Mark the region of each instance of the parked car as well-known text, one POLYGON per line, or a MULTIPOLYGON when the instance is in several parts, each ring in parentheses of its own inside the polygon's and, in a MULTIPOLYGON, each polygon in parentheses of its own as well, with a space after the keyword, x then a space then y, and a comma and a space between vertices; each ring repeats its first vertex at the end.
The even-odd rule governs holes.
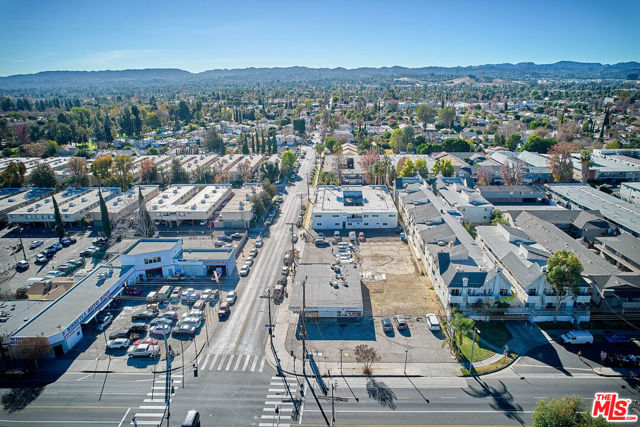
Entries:
POLYGON ((196 301, 200 299, 200 292, 195 292, 195 291, 191 293, 188 298, 187 301, 188 304, 192 304, 196 302, 196 301))
POLYGON ((113 332, 109 334, 108 338, 110 339, 108 340, 113 340, 119 338, 129 338, 131 334, 132 333, 131 328, 127 327, 113 332))
POLYGON ((154 326, 149 329, 149 333, 152 335, 161 336, 163 336, 171 334, 172 327, 169 324, 165 323, 161 323, 163 324, 158 324, 154 326))
POLYGON ((53 244, 50 246, 57 250, 58 251, 63 249, 63 245, 57 242, 53 244))
POLYGON ((158 345, 158 340, 150 337, 146 337, 148 338, 140 339, 139 339, 133 342, 133 345, 136 346, 143 344, 158 345))
POLYGON ((565 344, 593 344, 593 336, 590 332, 581 330, 581 331, 574 330, 562 335, 561 334, 561 338, 565 344))
POLYGON ((218 310, 218 314, 219 318, 222 318, 230 314, 230 307, 229 303, 225 301, 221 303, 218 310))
POLYGON ((17 379, 22 378, 27 375, 28 375, 29 371, 27 368, 16 368, 5 371, 3 375, 7 378, 13 379, 17 379))
POLYGON ((46 277, 52 278, 53 277, 59 277, 63 275, 63 272, 58 270, 50 270, 46 275, 46 277))
POLYGON ((178 316, 176 311, 167 311, 161 315, 161 318, 164 318, 169 319, 174 321, 177 320, 178 316))
POLYGON ((30 243, 29 248, 32 249, 38 248, 39 246, 43 245, 44 242, 41 240, 36 240, 31 242, 30 243))
POLYGON ((249 255, 253 257, 254 258, 256 258, 258 254, 258 250, 255 248, 254 248, 250 250, 249 255))
POLYGON ((70 259, 72 260, 68 260, 67 263, 68 265, 72 265, 78 267, 83 265, 84 263, 83 261, 76 259, 70 259))
POLYGON ((240 270, 239 275, 245 277, 243 276, 248 276, 249 272, 249 266, 248 268, 245 264, 240 270))
POLYGON ((141 295, 143 291, 142 287, 138 287, 126 286, 123 289, 123 294, 131 296, 137 296, 141 295))
POLYGON ((129 328, 132 333, 145 333, 147 330, 147 325, 143 323, 133 323, 129 325, 129 328))
POLYGON ((196 329, 194 326, 186 324, 182 324, 175 326, 172 330, 173 334, 176 335, 183 335, 192 336, 196 333, 196 329))
POLYGON ((399 330, 404 330, 408 328, 405 317, 402 315, 396 315, 395 318, 398 331, 399 330))
POLYGON ((226 302, 233 306, 237 300, 237 292, 234 290, 233 290, 229 292, 228 293, 226 297, 226 302))
POLYGON ((432 313, 430 313, 426 315, 426 320, 430 330, 433 331, 439 331, 441 330, 441 326, 438 319, 436 315, 432 313))
POLYGON ((96 330, 98 331, 102 331, 106 329, 111 323, 113 319, 113 315, 109 314, 105 315, 105 316, 98 320, 98 322, 96 326, 96 330))
POLYGON ((129 357, 150 357, 154 359, 159 356, 159 345, 151 345, 146 343, 142 343, 137 346, 128 348, 127 353, 129 357))
POLYGON ((69 269, 69 265, 65 263, 60 265, 57 268, 57 270, 64 272, 65 272, 69 269))
POLYGON ((129 347, 131 341, 127 338, 117 338, 112 340, 108 341, 107 345, 107 349, 120 349, 129 347))
POLYGON ((153 320, 149 323, 150 327, 152 327, 160 325, 168 325, 172 326, 174 322, 174 320, 169 318, 164 317, 160 317, 153 320))
POLYGON ((149 320, 155 318, 158 314, 152 310, 146 310, 139 313, 137 313, 132 316, 132 320, 149 320))
POLYGON ((56 253, 57 252, 55 248, 50 247, 46 249, 45 249, 44 253, 47 258, 52 258, 56 253))
POLYGON ((48 260, 47 256, 42 254, 43 253, 38 253, 35 258, 35 262, 39 264, 43 264, 47 262, 48 260))
POLYGON ((390 318, 386 317, 384 318, 382 318, 381 321, 382 327, 384 332, 391 332, 393 329, 390 318))
POLYGON ((192 288, 188 288, 184 290, 181 295, 181 300, 184 301, 188 301, 189 297, 195 290, 192 288))
POLYGON ((99 249, 93 246, 91 246, 85 249, 86 250, 81 251, 79 255, 82 257, 90 257, 99 249))
POLYGON ((59 242, 62 246, 66 247, 71 245, 71 241, 68 238, 64 237, 60 239, 59 242))
POLYGON ((220 293, 219 290, 215 289, 216 290, 213 290, 209 296, 208 300, 212 306, 214 304, 219 300, 220 297, 220 293))
POLYGON ((21 271, 27 270, 29 267, 29 262, 25 260, 21 260, 16 263, 16 270, 21 271))
POLYGON ((605 339, 608 343, 614 344, 623 343, 630 343, 631 341, 627 336, 621 335, 614 335, 610 336, 606 336, 605 339))
POLYGON ((365 242, 366 240, 365 236, 363 232, 359 232, 358 236, 358 240, 361 242, 365 242))
POLYGON ((341 240, 341 236, 340 231, 336 230, 334 233, 333 237, 335 241, 339 241, 341 240))
POLYGON ((248 265, 246 266, 251 267, 253 265, 254 261, 253 257, 249 256, 246 259, 245 257, 245 261, 244 265, 248 265))
POLYGON ((189 325, 198 328, 202 326, 203 321, 202 317, 195 315, 190 315, 180 320, 179 324, 182 325, 189 325))
POLYGON ((259 248, 263 246, 263 239, 260 237, 258 237, 255 242, 255 247, 259 248))

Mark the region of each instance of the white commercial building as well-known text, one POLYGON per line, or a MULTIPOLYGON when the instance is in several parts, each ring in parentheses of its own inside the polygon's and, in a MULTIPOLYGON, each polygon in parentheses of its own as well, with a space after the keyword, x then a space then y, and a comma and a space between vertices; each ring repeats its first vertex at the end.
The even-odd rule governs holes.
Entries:
POLYGON ((178 225, 185 221, 190 221, 193 223, 207 221, 213 217, 215 211, 219 209, 223 202, 230 198, 232 193, 230 185, 223 184, 219 185, 197 184, 182 184, 180 185, 173 185, 147 203, 147 208, 153 220, 172 225, 178 225))
POLYGON ((215 220, 216 227, 235 228, 241 228, 248 229, 253 218, 253 203, 251 200, 252 196, 260 194, 261 190, 261 186, 256 184, 245 184, 239 189, 233 189, 233 196, 222 208, 219 215, 215 220))
POLYGON ((317 193, 317 200, 313 208, 313 229, 320 230, 342 229, 347 230, 372 229, 385 229, 397 227, 397 210, 386 186, 344 186, 340 187, 328 186, 319 186, 317 193))

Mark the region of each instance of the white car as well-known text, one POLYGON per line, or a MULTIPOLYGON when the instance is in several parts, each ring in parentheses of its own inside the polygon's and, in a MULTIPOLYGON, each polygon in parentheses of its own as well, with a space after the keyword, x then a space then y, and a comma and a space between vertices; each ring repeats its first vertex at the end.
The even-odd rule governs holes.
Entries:
POLYGON ((237 293, 234 289, 227 294, 226 301, 231 305, 232 305, 236 302, 237 298, 237 293))
POLYGON ((198 328, 202 325, 202 320, 203 319, 198 316, 188 316, 184 318, 179 322, 179 325, 189 325, 198 328))
POLYGON ((146 343, 142 343, 137 346, 128 348, 127 355, 130 357, 148 357, 155 358, 159 356, 159 346, 146 343))
POLYGON ((181 300, 185 301, 189 299, 190 295, 194 292, 194 289, 193 288, 189 288, 185 290, 184 290, 181 295, 181 300))
POLYGON ((46 275, 46 277, 51 277, 49 278, 55 277, 59 277, 63 275, 63 272, 62 272, 58 270, 50 270, 46 275))
POLYGON ((426 317, 427 323, 431 331, 439 331, 442 329, 441 328, 440 324, 436 315, 432 313, 430 313, 426 315, 426 317))
POLYGON ((262 238, 258 237, 255 242, 255 247, 259 248, 263 246, 263 242, 262 238))
POLYGON ((252 266, 254 262, 254 258, 251 256, 249 256, 245 258, 245 265, 252 266))
POLYGON ((117 338, 112 340, 108 341, 107 345, 107 349, 120 349, 129 347, 130 343, 130 340, 126 338, 117 338))
POLYGON ((40 246, 44 243, 42 240, 35 240, 30 243, 30 249, 34 249, 40 246))
POLYGON ((249 272, 249 266, 248 268, 245 264, 240 270, 239 274, 241 275, 239 276, 248 276, 249 272))

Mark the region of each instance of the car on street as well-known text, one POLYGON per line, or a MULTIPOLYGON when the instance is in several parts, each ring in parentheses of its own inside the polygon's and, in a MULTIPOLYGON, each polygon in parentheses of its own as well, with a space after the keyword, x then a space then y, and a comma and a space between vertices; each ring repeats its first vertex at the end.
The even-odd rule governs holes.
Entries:
POLYGON ((252 248, 249 254, 249 255, 253 257, 254 258, 256 258, 258 254, 258 250, 256 248, 252 248))
POLYGON ((23 260, 16 262, 16 270, 21 271, 27 270, 29 268, 29 264, 28 261, 23 260))
POLYGON ((255 242, 255 247, 259 248, 263 246, 263 239, 260 237, 258 237, 255 242))
POLYGON ((612 335, 610 336, 606 336, 605 339, 608 343, 615 344, 630 343, 631 341, 627 336, 623 335, 612 335))
POLYGON ((245 264, 240 270, 239 272, 240 276, 248 276, 249 272, 249 266, 248 268, 245 264))
POLYGON ((159 356, 159 345, 151 345, 146 343, 142 343, 134 347, 130 347, 127 352, 128 357, 150 357, 154 359, 159 356))
POLYGON ((237 300, 237 292, 234 290, 233 290, 229 292, 228 293, 226 297, 226 302, 233 306, 237 300))
POLYGON ((254 262, 254 258, 250 255, 245 258, 245 265, 248 265, 250 267, 252 266, 254 262))
POLYGON ((218 314, 219 318, 222 318, 229 315, 230 313, 230 307, 229 303, 225 301, 221 303, 218 310, 218 314))
POLYGON ((158 314, 152 310, 146 310, 139 313, 137 313, 132 316, 132 320, 149 320, 155 318, 158 314))
POLYGON ((112 340, 108 341, 107 345, 107 349, 121 349, 129 347, 131 341, 127 338, 117 338, 112 340))
POLYGON ((102 331, 106 329, 111 323, 113 319, 113 315, 109 314, 106 314, 106 315, 99 319, 98 318, 98 322, 96 326, 96 330, 98 331, 102 331))
POLYGON ((47 262, 48 260, 48 258, 44 255, 42 253, 38 253, 35 258, 35 262, 39 264, 43 264, 47 262))
POLYGON ((389 332, 393 331, 393 326, 392 326, 390 318, 386 317, 385 317, 381 319, 382 328, 384 332, 389 332))
POLYGON ((41 240, 34 240, 36 241, 31 241, 29 247, 30 249, 34 249, 39 247, 40 246, 44 244, 45 243, 41 240))
POLYGON ((171 324, 163 323, 151 327, 149 330, 149 334, 151 335, 160 336, 170 335, 172 328, 170 325, 171 324))
POLYGON ((402 315, 399 314, 395 316, 396 326, 398 330, 404 330, 408 328, 405 317, 402 315))
POLYGON ((292 243, 297 243, 298 239, 298 236, 294 234, 294 235, 291 236, 291 239, 292 243))
POLYGON ((176 335, 181 335, 192 336, 196 333, 196 329, 194 326, 187 324, 182 324, 175 326, 172 330, 173 334, 176 335))

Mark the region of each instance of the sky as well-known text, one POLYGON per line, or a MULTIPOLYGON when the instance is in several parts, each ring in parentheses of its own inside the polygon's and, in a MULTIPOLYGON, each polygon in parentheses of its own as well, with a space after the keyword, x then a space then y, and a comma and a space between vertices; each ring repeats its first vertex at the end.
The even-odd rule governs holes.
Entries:
POLYGON ((302 66, 315 67, 448 66, 461 66, 511 62, 551 63, 562 60, 608 63, 640 61, 640 1, 636 0, 471 1, 333 0, 312 1, 246 0, 215 1, 65 0, 0 0, 0 76, 56 70, 90 70, 156 68, 177 68, 194 72, 222 68, 302 66))

